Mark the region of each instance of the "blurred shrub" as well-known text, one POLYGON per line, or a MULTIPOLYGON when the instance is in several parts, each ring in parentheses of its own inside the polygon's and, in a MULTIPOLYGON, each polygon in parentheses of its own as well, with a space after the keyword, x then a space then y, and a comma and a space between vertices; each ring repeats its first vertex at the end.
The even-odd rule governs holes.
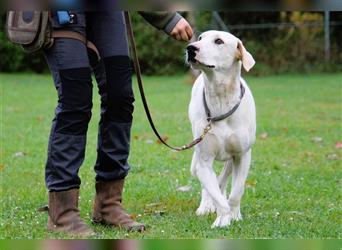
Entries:
POLYGON ((163 31, 157 30, 146 22, 140 15, 134 13, 132 16, 134 31, 137 47, 139 57, 143 74, 152 75, 150 74, 172 75, 180 72, 184 72, 188 69, 185 65, 185 50, 186 44, 175 40, 166 35, 163 31))
MULTIPOLYGON (((150 25, 138 14, 134 13, 132 16, 135 35, 138 51, 138 53, 143 73, 148 75, 155 74, 163 75, 168 74, 175 74, 180 72, 184 72, 188 69, 184 65, 184 49, 186 44, 174 40, 169 37, 162 31, 158 31, 150 25)), ((47 71, 47 66, 41 52, 34 55, 25 54, 20 47, 9 42, 4 30, 0 29, 0 53, 1 57, 0 64, 0 72, 30 71, 40 72, 47 71)), ((1 20, 0 27, 4 27, 5 23, 5 15, 3 12, 1 20)))
MULTIPOLYGON (((322 22, 324 14, 316 12, 219 12, 228 28, 238 24, 271 23, 294 23, 295 27, 280 26, 276 28, 260 29, 230 29, 232 33, 240 38, 258 62, 250 74, 262 75, 277 74, 289 72, 293 73, 342 71, 342 51, 341 47, 342 39, 342 26, 331 26, 331 59, 329 64, 324 62, 324 31, 322 26, 301 26, 309 22, 322 22)), ((161 31, 157 30, 145 22, 142 17, 133 12, 132 19, 141 67, 144 74, 151 75, 171 75, 184 72, 189 68, 184 65, 184 52, 186 44, 173 40, 161 31)), ((47 66, 42 55, 27 55, 17 46, 11 44, 7 39, 3 29, 0 29, 0 71, 10 72, 17 71, 31 71, 40 72, 47 71, 47 66)), ((211 11, 197 11, 192 13, 192 19, 196 20, 194 27, 196 35, 208 29, 220 29, 211 19, 211 11)), ((331 20, 342 21, 341 12, 331 12, 331 20)), ((3 12, 0 26, 4 27, 5 16, 3 12)))
POLYGON ((4 71, 8 72, 15 71, 19 71, 22 67, 25 55, 19 47, 14 45, 9 42, 4 32, 0 32, 0 53, 1 57, 0 62, 0 71, 4 71))
POLYGON ((338 71, 342 71, 342 49, 338 46, 337 35, 341 32, 335 33, 335 29, 341 28, 338 26, 331 26, 331 59, 329 63, 325 63, 324 56, 324 31, 322 25, 312 26, 306 24, 315 22, 320 25, 323 21, 323 13, 307 12, 284 12, 280 13, 274 12, 262 12, 250 14, 251 13, 243 13, 221 13, 229 29, 229 24, 233 27, 238 24, 244 24, 244 25, 256 23, 262 24, 273 23, 292 23, 295 27, 281 26, 276 28, 258 29, 243 29, 231 30, 231 32, 240 38, 244 43, 246 47, 253 55, 257 62, 255 67, 250 74, 262 75, 288 73, 300 73, 338 71))
POLYGON ((20 46, 15 45, 9 42, 6 34, 3 28, 5 25, 5 16, 4 12, 1 16, 0 23, 0 72, 6 72, 29 71, 34 71, 40 73, 47 70, 46 64, 42 54, 41 53, 37 53, 33 55, 32 54, 28 54, 23 51, 20 46))

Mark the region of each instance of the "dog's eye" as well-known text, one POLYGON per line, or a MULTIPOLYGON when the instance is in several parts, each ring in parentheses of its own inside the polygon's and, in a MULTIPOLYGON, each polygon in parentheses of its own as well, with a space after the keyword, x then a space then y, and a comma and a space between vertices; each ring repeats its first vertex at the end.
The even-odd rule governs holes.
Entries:
POLYGON ((221 45, 219 44, 224 44, 223 40, 222 40, 218 38, 218 39, 215 40, 215 44, 221 45))
POLYGON ((199 42, 202 38, 201 35, 198 39, 199 42))

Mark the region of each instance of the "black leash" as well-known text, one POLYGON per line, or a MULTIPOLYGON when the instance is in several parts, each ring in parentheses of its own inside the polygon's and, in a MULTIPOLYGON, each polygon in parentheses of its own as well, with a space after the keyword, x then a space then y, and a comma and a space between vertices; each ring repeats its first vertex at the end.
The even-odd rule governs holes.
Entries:
POLYGON ((160 135, 155 126, 147 103, 142 82, 140 65, 139 63, 134 35, 132 27, 130 15, 128 11, 125 11, 125 18, 127 29, 128 36, 130 43, 131 47, 134 66, 134 68, 137 78, 138 85, 142 101, 145 111, 146 114, 151 127, 157 137, 160 141, 162 143, 169 148, 178 151, 183 151, 191 148, 200 143, 211 128, 211 124, 209 123, 207 127, 205 128, 203 133, 201 136, 190 143, 181 147, 175 147, 168 144, 160 135))
POLYGON ((219 119, 216 117, 210 117, 210 112, 208 108, 206 103, 205 96, 203 96, 204 100, 204 104, 206 107, 206 112, 208 116, 208 123, 206 127, 205 127, 201 136, 189 143, 181 147, 175 147, 170 145, 161 137, 154 124, 148 105, 145 95, 142 81, 140 65, 137 52, 136 45, 134 37, 130 15, 128 11, 124 12, 128 36, 129 41, 131 46, 131 50, 133 59, 134 68, 137 78, 138 85, 141 97, 145 112, 151 127, 157 137, 160 141, 162 143, 169 148, 178 151, 183 151, 191 148, 200 143, 204 138, 211 128, 212 121, 218 121, 226 118, 234 113, 239 106, 242 98, 244 94, 244 89, 241 84, 241 97, 239 103, 234 106, 233 109, 226 114, 219 117, 219 119))

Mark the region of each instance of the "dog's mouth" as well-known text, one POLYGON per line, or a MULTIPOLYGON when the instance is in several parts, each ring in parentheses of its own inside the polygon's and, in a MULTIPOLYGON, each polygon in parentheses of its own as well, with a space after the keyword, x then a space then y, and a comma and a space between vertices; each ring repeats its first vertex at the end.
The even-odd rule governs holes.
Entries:
POLYGON ((209 65, 202 62, 194 58, 189 58, 188 61, 189 64, 203 66, 209 68, 215 68, 215 65, 209 65))
POLYGON ((187 51, 187 62, 192 65, 204 66, 204 67, 212 69, 212 68, 216 68, 215 67, 214 65, 209 65, 202 62, 196 59, 196 53, 192 51, 187 51))
POLYGON ((195 60, 195 62, 194 63, 198 65, 204 66, 208 68, 215 68, 215 66, 213 65, 208 65, 204 63, 199 61, 200 60, 195 60))

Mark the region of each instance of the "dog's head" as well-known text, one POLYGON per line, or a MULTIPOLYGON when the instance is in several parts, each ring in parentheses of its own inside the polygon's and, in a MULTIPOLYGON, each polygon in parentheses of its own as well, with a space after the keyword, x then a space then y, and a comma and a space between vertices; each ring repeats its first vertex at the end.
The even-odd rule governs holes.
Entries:
POLYGON ((206 71, 211 70, 230 69, 235 62, 241 61, 244 68, 247 72, 254 66, 255 62, 252 56, 245 48, 242 43, 240 39, 227 32, 219 31, 215 31, 213 30, 202 33, 198 38, 198 41, 192 43, 187 46, 186 53, 186 61, 190 64, 192 68, 201 70, 206 71))

